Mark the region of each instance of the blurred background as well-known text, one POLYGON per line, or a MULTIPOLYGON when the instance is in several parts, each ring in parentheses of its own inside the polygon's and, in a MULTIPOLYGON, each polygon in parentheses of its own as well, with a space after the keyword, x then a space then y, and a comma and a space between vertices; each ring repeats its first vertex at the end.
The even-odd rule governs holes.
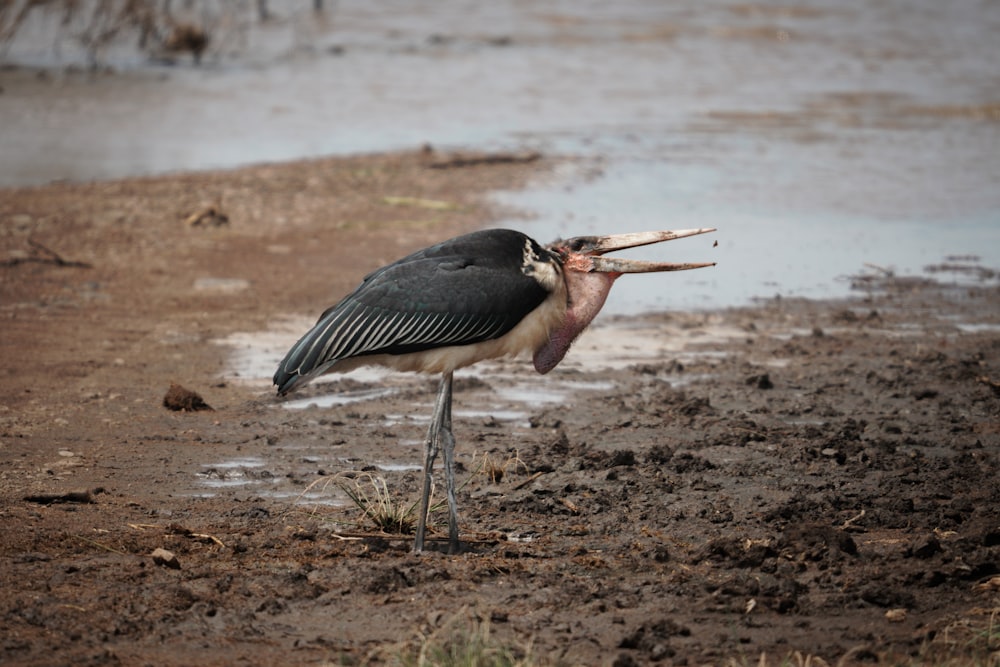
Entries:
POLYGON ((622 282, 606 311, 722 307, 777 297, 843 297, 867 275, 932 275, 940 280, 997 284, 1000 248, 1000 4, 993 0, 883 0, 872 2, 579 1, 364 0, 7 0, 0 9, 0 187, 35 185, 58 180, 88 181, 344 154, 419 149, 533 150, 567 159, 524 192, 495 194, 497 200, 527 212, 531 219, 503 221, 545 242, 557 236, 713 225, 720 232, 651 250, 657 258, 720 262, 717 268, 672 277, 669 292, 642 278, 622 282))

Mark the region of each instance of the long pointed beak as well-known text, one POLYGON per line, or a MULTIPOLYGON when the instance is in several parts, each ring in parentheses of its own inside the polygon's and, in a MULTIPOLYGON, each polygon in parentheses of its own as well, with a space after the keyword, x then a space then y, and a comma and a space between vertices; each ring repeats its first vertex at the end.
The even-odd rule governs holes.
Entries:
POLYGON ((603 236, 582 237, 565 242, 570 247, 576 247, 579 254, 588 256, 591 264, 590 271, 609 273, 642 273, 686 270, 714 266, 715 262, 699 263, 676 263, 656 262, 607 257, 601 255, 614 251, 658 243, 716 231, 713 227, 672 231, 655 231, 603 236))

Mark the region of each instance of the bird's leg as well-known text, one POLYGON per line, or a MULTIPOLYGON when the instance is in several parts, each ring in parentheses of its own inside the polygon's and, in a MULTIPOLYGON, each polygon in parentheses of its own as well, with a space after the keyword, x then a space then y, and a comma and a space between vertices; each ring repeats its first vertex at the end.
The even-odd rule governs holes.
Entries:
POLYGON ((415 536, 414 551, 419 553, 423 550, 433 477, 433 465, 439 449, 442 427, 447 415, 447 430, 450 438, 452 379, 452 373, 448 372, 443 375, 439 388, 435 404, 435 408, 428 431, 425 443, 425 454, 423 472, 424 479, 420 510, 415 536))
POLYGON ((443 382, 447 384, 447 395, 445 399, 445 408, 439 436, 442 440, 444 457, 447 495, 449 510, 449 553, 453 554, 459 552, 459 541, 457 507, 455 492, 454 450, 455 446, 455 441, 452 430, 452 373, 447 373, 443 382))

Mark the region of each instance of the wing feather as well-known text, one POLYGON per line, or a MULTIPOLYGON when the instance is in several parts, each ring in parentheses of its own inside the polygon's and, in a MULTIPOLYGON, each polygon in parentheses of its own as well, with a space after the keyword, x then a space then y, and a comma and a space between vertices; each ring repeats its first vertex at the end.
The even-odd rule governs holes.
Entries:
POLYGON ((396 313, 382 322, 372 334, 372 346, 377 348, 386 345, 391 339, 395 331, 394 327, 401 317, 400 313, 396 313))

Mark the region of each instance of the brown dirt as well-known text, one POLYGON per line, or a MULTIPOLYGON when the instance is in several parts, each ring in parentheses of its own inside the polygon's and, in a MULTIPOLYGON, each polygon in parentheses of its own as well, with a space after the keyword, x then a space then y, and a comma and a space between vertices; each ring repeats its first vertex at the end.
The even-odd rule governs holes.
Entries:
MULTIPOLYGON (((258 458, 268 462, 241 475, 342 498, 333 474, 381 463, 415 464, 422 421, 388 416, 426 414, 434 382, 411 377, 391 396, 329 409, 284 410, 257 384, 226 380, 228 349, 214 342, 232 333, 266 331, 276 318, 317 313, 372 268, 433 240, 488 223, 495 213, 478 195, 490 189, 516 187, 548 162, 428 169, 425 156, 413 154, 331 160, 119 182, 9 190, 0 194, 3 386, 0 390, 0 555, 0 662, 7 664, 301 664, 393 661, 458 623, 488 623, 493 638, 550 664, 699 664, 782 659, 795 651, 849 663, 895 656, 985 655, 996 650, 1000 544, 1000 391, 1000 295, 995 287, 948 288, 925 280, 889 280, 865 300, 837 303, 778 300, 736 311, 660 315, 605 323, 549 378, 533 376, 528 363, 504 362, 496 367, 529 383, 570 382, 585 388, 564 402, 531 406, 526 422, 460 416, 462 408, 499 406, 500 381, 487 374, 458 382, 456 432, 467 485, 459 496, 465 554, 409 553, 409 538, 378 534, 350 504, 296 504, 251 484, 207 486, 211 461, 258 458), (660 336, 672 349, 629 363, 586 362, 602 340, 622 341, 625 332, 660 336), (213 410, 171 411, 162 404, 173 382, 199 394, 213 410), (477 472, 485 455, 505 470, 498 480, 477 472), (301 452, 336 451, 322 466, 301 452)), ((416 472, 381 472, 397 498, 416 497, 416 472)))

